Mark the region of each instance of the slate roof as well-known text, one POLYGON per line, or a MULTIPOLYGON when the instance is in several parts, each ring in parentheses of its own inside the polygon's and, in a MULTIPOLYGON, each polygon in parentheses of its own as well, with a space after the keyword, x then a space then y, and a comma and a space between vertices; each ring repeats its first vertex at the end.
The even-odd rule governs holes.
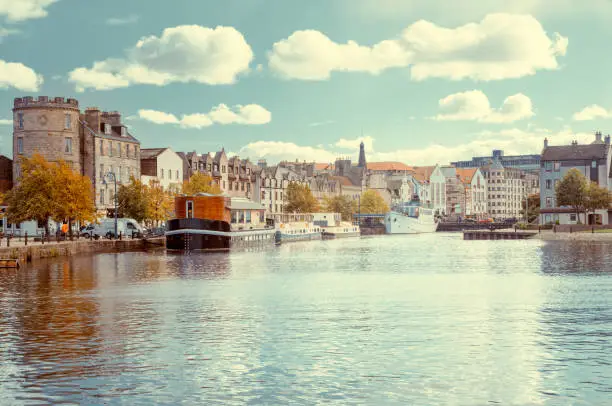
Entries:
POLYGON ((606 158, 610 147, 608 144, 589 144, 585 145, 553 146, 546 147, 542 154, 542 161, 553 161, 576 160, 581 160, 602 159, 606 158))
POLYGON ((141 149, 141 159, 151 159, 156 157, 168 148, 149 148, 147 149, 141 149))

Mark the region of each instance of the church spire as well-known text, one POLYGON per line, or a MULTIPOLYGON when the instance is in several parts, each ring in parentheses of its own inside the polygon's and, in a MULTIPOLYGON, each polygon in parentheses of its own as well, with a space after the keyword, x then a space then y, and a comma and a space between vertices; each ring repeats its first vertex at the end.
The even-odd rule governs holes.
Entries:
POLYGON ((358 167, 366 168, 367 164, 366 162, 365 151, 364 143, 362 141, 360 144, 360 150, 358 163, 358 167))

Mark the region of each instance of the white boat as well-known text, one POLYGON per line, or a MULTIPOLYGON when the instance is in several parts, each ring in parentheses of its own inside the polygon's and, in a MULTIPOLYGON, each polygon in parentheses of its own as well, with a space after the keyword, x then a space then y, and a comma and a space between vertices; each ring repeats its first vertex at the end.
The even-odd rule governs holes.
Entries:
POLYGON ((279 244, 289 242, 301 241, 320 240, 322 239, 322 228, 313 222, 313 215, 305 213, 303 214, 276 214, 272 216, 276 232, 276 243, 279 244))
POLYGON ((400 199, 392 206, 392 210, 385 215, 385 226, 387 234, 408 234, 431 233, 436 231, 438 226, 435 216, 434 210, 421 204, 418 195, 418 183, 413 185, 415 193, 410 201, 407 197, 411 195, 411 188, 406 177, 402 180, 401 195, 400 199))
POLYGON ((351 237, 360 237, 361 234, 359 226, 347 221, 342 221, 340 213, 314 213, 313 218, 314 224, 320 226, 322 229, 322 238, 329 239, 351 237))

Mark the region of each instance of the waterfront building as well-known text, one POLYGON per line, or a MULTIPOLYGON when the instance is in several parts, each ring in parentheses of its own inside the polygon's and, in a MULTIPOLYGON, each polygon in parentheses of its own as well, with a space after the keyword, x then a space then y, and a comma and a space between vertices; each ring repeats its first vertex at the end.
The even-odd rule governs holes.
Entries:
POLYGON ((140 161, 141 169, 141 180, 146 186, 151 182, 159 183, 164 190, 180 190, 183 180, 183 159, 169 147, 164 148, 159 148, 141 149, 140 161))
POLYGON ((445 215, 458 214, 461 212, 460 207, 457 207, 461 193, 461 186, 458 182, 456 168, 449 166, 443 166, 437 165, 430 176, 430 189, 433 211, 440 215, 445 215))
POLYGON ((522 203, 527 197, 524 177, 525 173, 519 169, 504 167, 500 160, 494 160, 492 164, 486 166, 480 169, 487 181, 487 195, 488 213, 494 220, 501 221, 507 219, 520 218, 522 207, 522 203))
POLYGON ((612 224, 612 210, 599 210, 589 215, 589 219, 579 218, 571 207, 558 206, 556 199, 556 186, 570 169, 578 169, 591 182, 596 182, 599 186, 612 189, 611 161, 612 157, 610 137, 609 135, 602 139, 602 132, 596 132, 594 141, 590 144, 580 145, 574 140, 570 145, 558 146, 549 146, 548 139, 544 139, 544 147, 542 152, 540 174, 540 224, 549 224, 553 223, 568 224, 586 223, 587 219, 589 224, 612 224))
POLYGON ((19 157, 23 156, 30 157, 37 152, 50 162, 65 161, 77 172, 91 179, 95 197, 96 206, 100 213, 112 216, 114 208, 114 187, 111 180, 106 176, 111 171, 120 185, 129 181, 130 176, 140 177, 140 142, 130 134, 126 126, 122 123, 120 112, 102 112, 97 108, 89 108, 81 115, 78 101, 72 98, 66 99, 61 97, 51 98, 42 95, 36 99, 28 96, 21 98, 15 98, 13 108, 13 182, 18 182, 21 172, 19 157))
POLYGON ((482 219, 488 217, 488 212, 487 199, 488 195, 487 190, 487 182, 485 177, 480 169, 469 168, 467 169, 457 169, 457 175, 463 187, 463 195, 460 199, 464 202, 464 215, 471 218, 482 219))
POLYGON ((504 150, 493 150, 491 156, 473 157, 472 160, 452 162, 451 165, 457 168, 478 168, 490 165, 495 161, 498 161, 503 167, 520 169, 524 171, 539 172, 540 166, 540 155, 536 154, 504 156, 504 150))
POLYGON ((302 183, 307 183, 306 178, 301 176, 292 170, 282 166, 277 165, 275 166, 266 166, 261 170, 260 175, 259 201, 266 209, 266 214, 272 214, 283 213, 286 202, 286 192, 289 184, 293 182, 302 183))

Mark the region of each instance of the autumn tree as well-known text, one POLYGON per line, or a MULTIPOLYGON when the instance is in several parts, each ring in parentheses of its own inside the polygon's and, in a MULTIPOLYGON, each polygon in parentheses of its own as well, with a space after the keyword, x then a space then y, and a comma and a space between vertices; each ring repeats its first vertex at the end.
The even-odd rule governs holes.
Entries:
POLYGON ((57 211, 53 217, 57 220, 64 220, 68 222, 70 235, 72 238, 72 224, 75 222, 93 222, 96 218, 96 211, 91 180, 87 177, 75 172, 65 161, 61 161, 53 167, 55 181, 58 185, 56 190, 58 195, 57 199, 60 204, 57 211))
POLYGON ((573 209, 577 216, 578 220, 580 219, 579 214, 585 211, 585 205, 589 188, 586 177, 576 168, 571 168, 566 174, 556 187, 556 200, 558 206, 569 206, 573 209))
POLYGON ((308 185, 295 182, 290 182, 286 191, 286 199, 285 211, 291 213, 311 213, 319 211, 319 205, 317 200, 313 195, 308 185))
POLYGON ((141 223, 147 216, 148 198, 147 188, 140 180, 130 177, 130 183, 126 185, 121 185, 117 193, 118 205, 118 216, 131 218, 141 223))
POLYGON ((340 213, 343 221, 351 221, 353 213, 357 212, 357 205, 355 201, 348 196, 342 195, 337 195, 339 196, 327 197, 324 200, 324 210, 327 212, 340 213))
POLYGON ((220 194, 222 193, 218 185, 216 185, 211 177, 199 172, 197 172, 191 176, 188 181, 183 182, 183 188, 182 192, 187 195, 194 195, 199 193, 220 194))
POLYGON ((527 222, 531 223, 539 218, 540 212, 540 194, 534 194, 527 197, 527 199, 522 201, 522 209, 520 213, 524 218, 527 210, 527 222))
POLYGON ((370 214, 384 214, 389 211, 389 207, 384 200, 377 191, 373 190, 367 190, 361 194, 360 203, 360 212, 370 214))
POLYGON ((153 182, 152 180, 146 189, 147 193, 146 204, 146 213, 145 215, 146 219, 157 225, 171 217, 174 210, 174 194, 172 190, 166 191, 163 189, 159 182, 153 182))
POLYGON ((584 204, 585 211, 588 215, 588 213, 595 213, 596 210, 606 209, 610 208, 611 203, 612 203, 609 190, 607 188, 599 186, 596 182, 591 182, 588 187, 586 196, 584 204))
POLYGON ((23 157, 18 158, 21 169, 21 176, 18 180, 18 184, 5 195, 5 202, 7 205, 8 221, 15 223, 20 223, 25 221, 34 220, 44 224, 45 232, 49 233, 48 222, 58 211, 58 207, 61 203, 58 199, 58 185, 55 180, 54 175, 56 171, 53 164, 45 160, 43 156, 39 154, 34 154, 31 158, 23 157))

